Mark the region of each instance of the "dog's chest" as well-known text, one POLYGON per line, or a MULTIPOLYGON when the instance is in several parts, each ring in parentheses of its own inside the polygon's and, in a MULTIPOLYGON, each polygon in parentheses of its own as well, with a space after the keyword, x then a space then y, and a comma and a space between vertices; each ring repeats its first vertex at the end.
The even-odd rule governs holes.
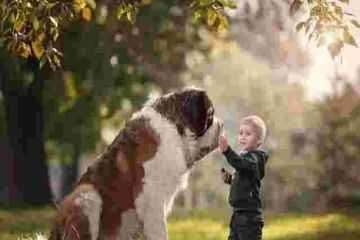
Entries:
POLYGON ((137 239, 142 233, 142 227, 144 222, 160 216, 165 219, 171 209, 175 196, 178 191, 186 186, 187 178, 187 168, 184 153, 184 146, 181 137, 177 132, 175 126, 152 112, 145 112, 141 115, 151 115, 150 119, 151 125, 160 135, 160 141, 156 152, 153 158, 143 163, 144 175, 142 179, 142 186, 141 190, 136 196, 134 200, 134 208, 128 209, 121 213, 120 220, 118 223, 115 240, 137 239), (155 209, 159 204, 163 206, 160 211, 155 209))

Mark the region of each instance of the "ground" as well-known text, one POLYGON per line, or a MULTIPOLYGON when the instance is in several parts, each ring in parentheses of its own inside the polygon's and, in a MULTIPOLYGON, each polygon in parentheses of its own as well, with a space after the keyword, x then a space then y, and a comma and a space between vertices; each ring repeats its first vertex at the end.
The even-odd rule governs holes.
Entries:
MULTIPOLYGON (((360 213, 333 212, 324 214, 298 214, 290 213, 279 215, 266 215, 266 219, 263 240, 337 240, 341 239, 348 240, 356 240, 360 239, 360 213)), ((169 230, 170 240, 227 240, 229 212, 217 210, 195 210, 190 213, 179 213, 175 212, 169 219, 169 230)), ((50 208, 32 209, 8 209, 0 208, 0 240, 13 240, 22 239, 26 240, 35 239, 34 235, 39 232, 46 234, 48 233, 54 213, 54 209, 50 208)))

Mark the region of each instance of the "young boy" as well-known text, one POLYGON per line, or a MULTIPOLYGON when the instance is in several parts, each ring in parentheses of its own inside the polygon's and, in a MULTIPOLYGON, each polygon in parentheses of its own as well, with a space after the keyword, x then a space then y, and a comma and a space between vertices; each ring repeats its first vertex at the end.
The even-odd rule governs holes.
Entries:
POLYGON ((236 171, 233 176, 222 168, 222 177, 225 183, 231 184, 229 198, 229 202, 233 209, 230 225, 230 232, 228 240, 261 240, 262 236, 263 220, 260 193, 261 181, 264 176, 265 164, 268 158, 267 153, 258 149, 264 142, 266 131, 266 127, 264 121, 259 117, 254 115, 243 118, 240 122, 238 140, 240 147, 240 154, 235 153, 228 144, 227 140, 225 136, 221 136, 219 140, 219 148, 226 158, 229 163, 236 171))

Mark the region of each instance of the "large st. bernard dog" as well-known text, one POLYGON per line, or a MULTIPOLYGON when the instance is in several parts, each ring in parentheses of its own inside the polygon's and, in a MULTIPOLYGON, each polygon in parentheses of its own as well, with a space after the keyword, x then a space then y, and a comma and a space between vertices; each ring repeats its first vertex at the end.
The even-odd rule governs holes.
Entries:
POLYGON ((50 240, 133 240, 137 239, 156 240, 167 240, 166 218, 172 206, 176 193, 186 186, 189 170, 195 163, 217 147, 218 137, 222 129, 222 123, 214 117, 214 108, 205 91, 194 88, 187 88, 181 91, 165 95, 149 102, 140 111, 136 112, 105 151, 80 179, 72 193, 65 198, 59 208, 51 234, 50 240))

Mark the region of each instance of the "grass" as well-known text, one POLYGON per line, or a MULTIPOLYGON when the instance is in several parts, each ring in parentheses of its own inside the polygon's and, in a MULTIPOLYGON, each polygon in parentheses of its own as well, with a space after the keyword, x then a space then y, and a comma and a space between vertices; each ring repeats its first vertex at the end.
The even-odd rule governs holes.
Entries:
POLYGON ((54 214, 54 211, 50 208, 44 208, 38 209, 34 208, 18 209, 0 209, 0 240, 16 240, 21 237, 24 238, 30 235, 33 235, 38 232, 43 232, 47 233, 50 228, 54 214))
MULTIPOLYGON (((263 240, 337 240, 341 239, 348 240, 356 240, 360 239, 360 214, 330 213, 321 215, 303 214, 286 214, 282 215, 266 216, 263 240)), ((203 211, 197 210, 187 214, 181 214, 175 213, 170 217, 168 227, 170 240, 216 240, 227 239, 229 214, 223 211, 203 211)), ((46 234, 48 233, 54 214, 53 210, 49 208, 44 208, 40 209, 16 209, 10 210, 0 209, 0 240, 29 240, 36 239, 35 234, 39 232, 46 234)))

